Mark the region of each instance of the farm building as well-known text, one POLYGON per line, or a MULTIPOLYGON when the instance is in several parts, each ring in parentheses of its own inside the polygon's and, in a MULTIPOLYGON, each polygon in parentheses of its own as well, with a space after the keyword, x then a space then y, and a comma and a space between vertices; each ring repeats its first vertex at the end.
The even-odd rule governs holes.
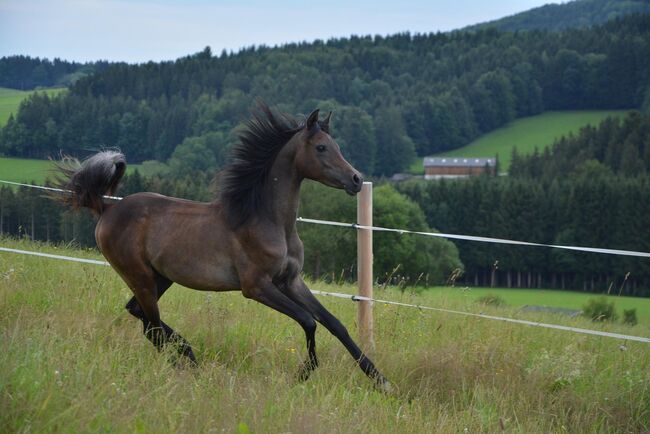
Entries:
POLYGON ((458 157, 424 157, 424 174, 425 179, 456 178, 474 176, 486 173, 493 175, 496 173, 496 158, 480 158, 458 157))

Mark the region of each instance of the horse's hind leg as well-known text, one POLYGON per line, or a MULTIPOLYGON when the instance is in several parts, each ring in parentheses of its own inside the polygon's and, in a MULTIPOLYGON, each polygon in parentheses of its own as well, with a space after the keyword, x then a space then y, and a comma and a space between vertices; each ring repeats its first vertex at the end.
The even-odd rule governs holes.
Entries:
POLYGON ((167 289, 171 286, 172 282, 147 266, 147 272, 138 274, 138 278, 129 278, 124 276, 134 294, 125 307, 131 314, 143 322, 143 332, 159 351, 167 342, 175 345, 179 354, 188 358, 195 365, 196 359, 189 343, 161 320, 157 302, 167 289))

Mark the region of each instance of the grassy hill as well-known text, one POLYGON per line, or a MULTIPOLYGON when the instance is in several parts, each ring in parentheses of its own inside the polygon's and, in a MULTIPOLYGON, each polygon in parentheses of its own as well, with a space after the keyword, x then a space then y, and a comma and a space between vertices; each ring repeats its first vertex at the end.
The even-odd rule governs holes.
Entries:
MULTIPOLYGON (((440 156, 463 157, 493 157, 498 154, 501 166, 501 171, 508 171, 512 149, 516 148, 522 154, 531 154, 535 148, 541 150, 550 145, 556 140, 571 133, 576 133, 583 127, 587 125, 597 125, 603 120, 610 116, 622 116, 628 111, 624 110, 594 110, 592 111, 550 111, 539 115, 518 119, 503 127, 483 135, 464 147, 435 155, 440 156)), ((413 173, 423 173, 423 163, 421 157, 412 166, 410 170, 413 173)))
MULTIPOLYGON (((51 177, 54 167, 51 161, 46 160, 28 159, 0 157, 0 179, 13 182, 34 183, 42 185, 47 177, 51 177)), ((137 169, 140 173, 146 176, 158 173, 164 169, 165 166, 155 161, 148 161, 141 164, 132 164, 127 166, 127 173, 132 173, 137 169)))
MULTIPOLYGON (((193 343, 200 364, 196 369, 174 368, 141 334, 142 325, 122 308, 131 293, 113 270, 106 267, 0 253, 0 334, 0 424, 6 432, 98 431, 111 432, 245 432, 243 423, 253 432, 530 432, 647 432, 650 428, 650 347, 646 344, 611 339, 375 304, 375 362, 398 389, 389 396, 375 391, 339 343, 320 326, 317 333, 320 367, 306 383, 298 383, 294 376, 305 355, 303 331, 291 320, 236 293, 207 293, 174 287, 161 299, 161 317, 193 343)), ((416 295, 386 289, 377 296, 412 303, 518 317, 568 325, 648 335, 647 326, 596 325, 584 319, 542 314, 524 314, 515 309, 478 305, 457 288, 416 295)), ((97 253, 0 238, 0 246, 95 258, 97 253)), ((344 299, 322 298, 323 302, 355 335, 356 304, 344 299)), ((314 289, 350 293, 354 287, 329 285, 313 282, 314 289)))
MULTIPOLYGON (((14 89, 2 88, 0 86, 0 127, 5 124, 11 113, 17 113, 20 102, 35 91, 23 91, 14 89)), ((62 92, 66 90, 65 88, 53 88, 38 90, 40 92, 45 92, 51 96, 62 92)))

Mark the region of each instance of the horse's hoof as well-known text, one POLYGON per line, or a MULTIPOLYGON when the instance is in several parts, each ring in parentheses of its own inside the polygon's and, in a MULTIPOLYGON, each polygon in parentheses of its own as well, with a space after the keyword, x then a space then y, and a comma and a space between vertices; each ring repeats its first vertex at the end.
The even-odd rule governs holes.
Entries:
POLYGON ((300 369, 297 375, 297 381, 301 383, 306 381, 309 379, 311 372, 311 371, 304 369, 300 369))
POLYGON ((303 382, 307 380, 310 376, 313 370, 315 370, 318 366, 318 360, 308 361, 304 362, 298 372, 297 378, 299 382, 303 382))
POLYGON ((189 360, 188 364, 192 367, 198 367, 198 363, 195 356, 191 348, 184 354, 189 360))
POLYGON ((189 351, 185 350, 169 356, 169 360, 172 365, 176 368, 180 369, 191 368, 198 368, 198 363, 191 349, 189 351))
POLYGON ((376 384, 376 388, 381 392, 387 394, 392 394, 395 390, 393 386, 387 379, 383 378, 378 380, 376 384))
POLYGON ((298 372, 297 377, 298 382, 304 382, 308 380, 310 376, 313 369, 314 368, 312 368, 306 364, 300 368, 298 372))

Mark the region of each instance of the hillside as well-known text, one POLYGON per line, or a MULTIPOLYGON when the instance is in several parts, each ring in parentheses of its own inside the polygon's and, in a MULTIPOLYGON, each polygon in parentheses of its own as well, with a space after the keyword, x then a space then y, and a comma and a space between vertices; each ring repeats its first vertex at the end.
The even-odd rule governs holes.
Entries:
MULTIPOLYGON (((557 140, 551 148, 542 153, 517 157, 517 161, 512 161, 510 174, 516 178, 529 178, 546 181, 556 181, 561 178, 582 177, 587 178, 594 183, 613 176, 627 177, 635 181, 650 173, 650 115, 634 111, 623 117, 619 117, 605 120, 599 125, 582 129, 579 134, 557 140)), ((617 193, 623 196, 627 193, 633 207, 628 212, 636 211, 640 208, 638 195, 623 190, 617 193)))
POLYGON ((227 151, 235 139, 237 126, 248 118, 257 97, 292 113, 307 113, 317 107, 334 111, 333 131, 348 159, 364 174, 382 176, 401 171, 411 163, 416 154, 421 156, 455 149, 518 118, 535 115, 547 110, 609 110, 639 108, 647 98, 650 69, 650 17, 632 16, 594 28, 561 32, 526 33, 519 35, 493 30, 439 34, 398 34, 386 37, 353 37, 275 47, 254 47, 235 53, 212 54, 210 49, 170 62, 135 65, 113 64, 103 71, 78 80, 63 98, 32 97, 23 107, 24 117, 4 127, 0 136, 0 152, 15 157, 44 158, 62 151, 79 155, 99 146, 121 147, 131 162, 182 160, 184 155, 199 153, 205 157, 200 168, 174 163, 181 177, 194 168, 211 172, 225 163, 227 151))
MULTIPOLYGON (((39 185, 44 185, 46 178, 51 177, 55 167, 51 161, 47 160, 0 157, 0 179, 7 181, 26 183, 35 183, 39 185)), ((127 173, 133 173, 137 170, 141 175, 146 176, 154 175, 162 170, 160 166, 154 162, 146 162, 143 164, 129 164, 127 167, 127 173)))
POLYGON ((563 136, 578 133, 580 129, 588 125, 595 126, 608 117, 619 117, 625 114, 626 110, 616 111, 569 111, 547 112, 535 116, 518 119, 501 128, 497 129, 478 138, 462 148, 435 155, 458 157, 490 157, 499 156, 500 169, 503 173, 508 171, 512 154, 513 147, 522 155, 532 154, 535 149, 541 152, 563 136))
MULTIPOLYGON (((395 184, 397 189, 417 202, 425 213, 428 224, 444 233, 488 236, 556 245, 597 247, 645 252, 650 252, 650 232, 645 230, 650 224, 650 117, 634 110, 627 116, 607 119, 598 125, 583 128, 576 134, 560 139, 544 151, 526 156, 517 155, 511 162, 509 176, 493 177, 475 177, 470 180, 435 182, 416 180, 395 184)), ((650 262, 647 258, 572 252, 549 249, 458 242, 460 257, 465 267, 465 284, 486 286, 545 287, 603 292, 615 290, 630 294, 650 296, 650 262)))
POLYGON ((475 30, 489 28, 495 28, 506 31, 529 30, 550 30, 555 31, 570 28, 581 28, 601 24, 614 19, 623 17, 630 14, 650 14, 650 2, 643 0, 575 0, 559 4, 549 4, 496 20, 467 27, 466 30, 475 30))
MULTIPOLYGON (((24 91, 0 87, 0 127, 5 125, 10 115, 17 113, 20 103, 25 99, 31 95, 34 91, 24 91)), ((55 88, 53 89, 43 89, 38 92, 44 92, 51 96, 57 95, 65 90, 64 88, 55 88)))
MULTIPOLYGON (((533 433, 565 432, 645 432, 649 430, 650 358, 646 344, 432 312, 375 304, 375 363, 397 388, 389 395, 375 391, 338 341, 319 326, 316 336, 320 366, 308 381, 300 384, 294 376, 305 355, 304 336, 297 323, 236 293, 208 294, 173 286, 161 300, 161 317, 193 344, 200 365, 194 369, 171 366, 168 353, 158 354, 141 334, 142 325, 122 308, 131 294, 112 268, 0 253, 3 283, 0 287, 0 331, 0 368, 2 377, 0 424, 6 432, 89 431, 116 432, 324 432, 369 433, 398 432, 495 432, 506 431, 533 433)), ((459 289, 443 290, 454 295, 417 295, 386 289, 380 296, 403 302, 522 318, 577 327, 595 328, 589 320, 548 314, 527 314, 510 307, 497 308, 475 303, 459 289)), ((322 297, 321 302, 347 326, 355 339, 356 304, 346 300, 322 297)), ((65 255, 98 258, 97 253, 0 238, 0 245, 65 255)), ((604 323, 598 329, 647 336, 643 328, 604 323)), ((313 289, 352 293, 355 288, 315 283, 313 289)))

